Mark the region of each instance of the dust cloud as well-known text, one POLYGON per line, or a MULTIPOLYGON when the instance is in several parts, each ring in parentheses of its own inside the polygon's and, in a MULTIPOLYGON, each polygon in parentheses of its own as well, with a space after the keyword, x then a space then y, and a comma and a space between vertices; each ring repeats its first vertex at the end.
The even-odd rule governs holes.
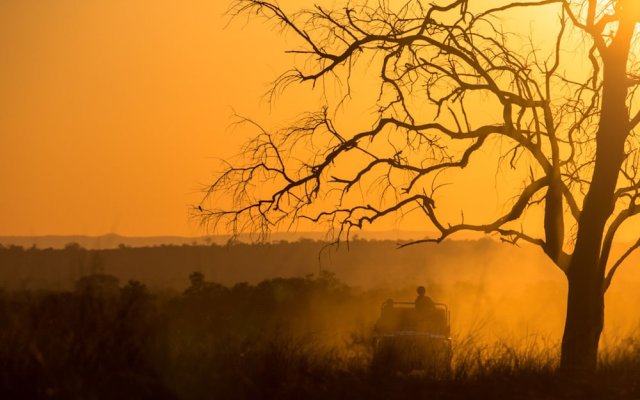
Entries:
MULTIPOLYGON (((437 302, 447 304, 451 313, 452 336, 459 343, 471 340, 475 343, 502 343, 513 348, 543 347, 552 349, 559 345, 563 328, 567 287, 563 272, 549 262, 540 250, 526 246, 518 247, 489 239, 449 241, 439 244, 416 245, 398 249, 398 243, 386 240, 355 240, 337 247, 328 247, 320 241, 307 239, 294 242, 282 241, 268 244, 200 245, 168 245, 138 248, 123 246, 113 249, 88 250, 76 245, 69 245, 63 249, 26 249, 14 246, 0 248, 0 279, 5 290, 69 290, 80 277, 97 273, 111 275, 125 283, 131 280, 143 283, 156 292, 181 293, 189 286, 189 273, 199 270, 207 281, 229 287, 242 283, 253 285, 276 278, 293 279, 329 275, 346 295, 336 298, 309 298, 305 319, 289 320, 289 326, 300 325, 299 333, 310 332, 326 341, 340 343, 369 335, 383 301, 389 298, 399 301, 413 301, 417 285, 426 285, 427 295, 437 302)), ((631 257, 620 271, 606 297, 606 320, 601 347, 616 346, 634 336, 639 324, 637 309, 640 304, 640 271, 633 265, 638 263, 638 257, 631 257)), ((613 250, 620 255, 626 248, 620 244, 613 250)))

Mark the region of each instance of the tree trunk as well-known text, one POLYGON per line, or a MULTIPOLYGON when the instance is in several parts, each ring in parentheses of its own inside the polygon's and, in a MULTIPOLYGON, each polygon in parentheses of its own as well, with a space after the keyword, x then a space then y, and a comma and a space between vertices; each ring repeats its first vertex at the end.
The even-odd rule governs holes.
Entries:
POLYGON ((569 286, 565 327, 561 351, 561 370, 571 376, 584 376, 595 370, 597 363, 598 345, 604 322, 604 296, 602 292, 603 277, 593 273, 584 273, 588 268, 576 269, 582 273, 570 275, 568 280, 569 286))
MULTIPOLYGON (((585 376, 596 369, 599 339, 603 328, 604 316, 604 269, 600 267, 601 247, 606 224, 615 207, 615 190, 621 165, 625 157, 624 145, 630 131, 628 110, 626 104, 628 89, 627 74, 626 70, 631 39, 635 28, 635 20, 623 20, 620 24, 619 29, 606 53, 602 54, 603 68, 603 90, 601 111, 599 125, 596 135, 596 154, 593 174, 590 187, 585 197, 582 211, 578 223, 578 230, 575 249, 567 272, 568 287, 567 313, 561 351, 561 370, 572 375, 585 376)), ((604 259, 602 265, 607 265, 604 259)))
POLYGON ((576 244, 567 273, 568 285, 567 311, 561 353, 561 369, 566 372, 583 376, 596 369, 599 338, 603 328, 604 296, 604 270, 600 268, 601 246, 606 223, 614 208, 614 195, 619 169, 623 159, 624 136, 621 141, 615 124, 601 124, 599 134, 611 138, 606 144, 598 143, 595 167, 591 185, 585 199, 579 222, 576 244))

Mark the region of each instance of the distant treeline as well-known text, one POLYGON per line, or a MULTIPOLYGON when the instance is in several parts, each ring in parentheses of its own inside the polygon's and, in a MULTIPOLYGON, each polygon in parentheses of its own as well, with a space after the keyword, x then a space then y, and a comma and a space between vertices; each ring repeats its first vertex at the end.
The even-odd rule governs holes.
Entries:
POLYGON ((423 244, 400 249, 396 241, 377 241, 355 240, 337 247, 328 247, 323 241, 307 240, 264 244, 202 245, 165 245, 153 247, 128 247, 123 245, 116 249, 88 250, 72 242, 62 249, 25 248, 14 246, 0 246, 0 283, 6 289, 68 289, 79 277, 94 273, 106 273, 125 281, 132 280, 143 281, 153 288, 182 290, 185 286, 184 276, 191 271, 201 271, 216 282, 229 285, 241 282, 255 283, 272 277, 302 277, 322 271, 333 271, 344 283, 364 287, 384 287, 413 285, 418 281, 454 281, 483 279, 486 274, 498 273, 502 276, 518 278, 532 269, 543 278, 555 273, 542 254, 532 249, 523 249, 486 239, 471 241, 449 241, 439 244, 423 244), (516 272, 513 267, 514 263, 519 266, 516 272))
MULTIPOLYGON (((15 236, 0 236, 0 245, 9 246, 13 245, 28 248, 35 246, 42 249, 49 248, 63 249, 68 243, 77 243, 88 249, 112 249, 122 245, 130 247, 149 247, 165 245, 208 245, 212 244, 225 245, 235 242, 252 243, 256 237, 250 234, 240 234, 236 236, 226 235, 191 236, 124 236, 116 234, 106 234, 98 236, 73 235, 15 236)), ((357 237, 361 239, 374 240, 412 240, 425 237, 428 233, 413 231, 381 231, 379 232, 361 232, 357 237)), ((326 237, 325 232, 272 232, 269 236, 269 241, 275 243, 282 241, 296 241, 301 239, 322 240, 326 237)))

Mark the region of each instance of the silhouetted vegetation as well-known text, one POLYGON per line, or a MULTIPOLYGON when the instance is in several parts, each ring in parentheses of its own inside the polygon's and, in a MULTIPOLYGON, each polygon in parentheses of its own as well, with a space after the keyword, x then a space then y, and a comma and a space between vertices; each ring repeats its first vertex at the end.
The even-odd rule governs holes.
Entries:
POLYGON ((509 263, 519 262, 521 270, 529 267, 541 276, 552 277, 558 274, 550 268, 540 271, 539 264, 546 263, 543 254, 530 249, 518 251, 507 245, 489 240, 450 241, 437 245, 414 246, 397 251, 398 243, 390 240, 380 241, 355 240, 338 248, 333 247, 325 248, 326 242, 310 240, 300 240, 296 242, 253 244, 238 243, 231 246, 213 245, 208 246, 170 245, 151 247, 130 247, 96 250, 86 249, 74 243, 67 244, 63 249, 24 248, 16 246, 0 247, 0 279, 3 287, 10 289, 71 289, 75 281, 84 275, 102 273, 112 275, 124 282, 132 279, 145 282, 150 288, 183 290, 186 286, 185 275, 194 270, 202 271, 211 279, 226 285, 244 281, 254 284, 274 276, 291 277, 315 274, 321 269, 335 272, 341 280, 353 286, 375 287, 406 286, 428 275, 442 280, 442 272, 467 281, 469 274, 477 274, 488 268, 502 268, 501 275, 515 274, 509 263))
POLYGON ((197 271, 183 278, 188 287, 183 291, 150 291, 142 282, 132 281, 122 284, 115 277, 101 273, 81 277, 70 291, 0 291, 0 398, 119 398, 124 399, 159 398, 209 399, 214 398, 244 399, 265 398, 295 399, 354 398, 525 398, 571 398, 588 389, 590 398, 637 398, 640 394, 637 373, 640 369, 640 343, 631 340, 604 358, 595 380, 581 388, 567 388, 555 374, 557 351, 552 347, 533 344, 517 349, 508 345, 482 343, 471 337, 455 338, 453 371, 437 375, 380 373, 371 369, 371 332, 381 302, 388 297, 402 297, 411 292, 354 289, 343 284, 328 272, 302 278, 275 278, 255 284, 240 283, 228 286, 209 281, 205 275, 197 271))
POLYGON ((636 140, 640 118, 633 95, 640 87, 636 42, 640 13, 637 0, 588 0, 494 1, 444 0, 433 2, 410 0, 402 2, 345 0, 323 5, 283 5, 277 0, 234 0, 228 11, 231 17, 271 25, 292 36, 288 52, 296 54, 275 81, 269 94, 273 100, 294 85, 326 94, 285 128, 261 126, 258 120, 239 118, 251 133, 236 160, 224 160, 193 212, 206 226, 224 232, 269 234, 311 221, 339 241, 369 225, 382 226, 392 217, 398 225, 413 221, 435 231, 416 243, 439 242, 465 232, 490 233, 509 243, 538 246, 566 277, 565 323, 561 349, 561 369, 578 377, 596 370, 600 340, 605 324, 605 295, 622 262, 640 246, 640 237, 618 258, 609 251, 628 221, 640 213, 639 146, 636 140), (483 174, 495 167, 495 178, 483 174))

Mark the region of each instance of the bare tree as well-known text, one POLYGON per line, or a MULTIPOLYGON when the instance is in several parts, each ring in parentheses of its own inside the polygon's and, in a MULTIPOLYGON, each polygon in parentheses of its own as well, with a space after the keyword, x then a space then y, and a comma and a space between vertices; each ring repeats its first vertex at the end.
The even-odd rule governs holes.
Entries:
POLYGON ((330 10, 317 6, 289 14, 274 1, 237 0, 230 13, 265 17, 296 37, 301 46, 291 51, 303 57, 306 62, 279 77, 273 93, 292 83, 309 83, 315 88, 326 88, 328 82, 341 82, 346 92, 344 100, 352 95, 351 86, 363 64, 376 69, 379 96, 375 102, 377 116, 372 128, 348 133, 337 128, 332 113, 345 102, 327 104, 320 112, 307 114, 294 126, 273 133, 263 129, 245 146, 243 165, 230 165, 217 178, 197 211, 205 222, 224 225, 235 233, 245 230, 264 233, 304 219, 333 228, 336 239, 348 238, 350 231, 392 215, 421 212, 426 225, 439 233, 435 237, 415 242, 439 242, 463 230, 495 234, 510 243, 527 242, 541 247, 568 278, 568 302, 560 365, 564 371, 590 371, 596 368, 599 337, 603 328, 604 295, 618 267, 635 248, 640 247, 640 240, 618 260, 608 260, 617 229, 640 211, 639 146, 636 127, 640 121, 640 113, 633 114, 635 93, 640 82, 631 47, 640 13, 638 1, 550 0, 503 2, 489 9, 485 1, 451 0, 431 3, 413 0, 394 8, 387 1, 347 2, 344 8, 330 10), (451 213, 441 195, 441 184, 452 176, 448 171, 472 168, 480 153, 492 155, 503 166, 521 172, 521 189, 505 202, 505 212, 487 221, 469 221, 463 215, 451 213), (534 28, 554 36, 551 44, 540 50, 534 42, 536 32, 526 36, 505 32, 505 22, 514 14, 538 10, 555 17, 534 28), (539 209, 543 228, 530 230, 522 223, 528 210, 539 209), (232 205, 219 206, 217 194, 233 197, 232 205))

